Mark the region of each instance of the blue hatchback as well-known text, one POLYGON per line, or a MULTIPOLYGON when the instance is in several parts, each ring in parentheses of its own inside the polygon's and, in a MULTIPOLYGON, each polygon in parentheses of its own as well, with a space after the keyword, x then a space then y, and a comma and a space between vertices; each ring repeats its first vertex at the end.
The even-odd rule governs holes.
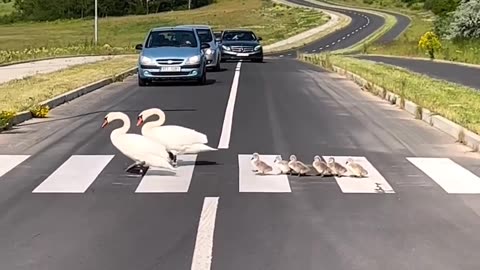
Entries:
POLYGON ((138 86, 144 86, 156 80, 195 80, 201 84, 206 84, 206 58, 203 50, 211 47, 208 43, 201 43, 200 39, 194 29, 190 27, 161 27, 151 29, 148 34, 143 44, 136 45, 136 49, 141 51, 138 62, 138 86))

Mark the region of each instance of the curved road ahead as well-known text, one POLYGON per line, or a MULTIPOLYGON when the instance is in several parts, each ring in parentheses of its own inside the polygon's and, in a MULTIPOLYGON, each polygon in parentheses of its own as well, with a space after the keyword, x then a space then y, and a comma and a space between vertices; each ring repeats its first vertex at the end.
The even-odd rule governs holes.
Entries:
POLYGON ((413 269, 458 270, 479 269, 480 182, 477 153, 470 152, 449 136, 360 90, 358 86, 338 75, 292 59, 266 59, 265 63, 225 63, 223 71, 208 73, 208 85, 199 86, 182 83, 138 87, 135 76, 105 87, 52 110, 49 118, 28 121, 0 135, 0 260, 2 269, 73 270, 96 269, 129 270, 135 269, 216 270, 241 270, 250 269, 273 270, 346 270, 398 270, 413 269), (219 147, 218 151, 179 157, 179 166, 176 176, 150 168, 145 175, 130 175, 123 171, 132 162, 117 150, 110 141, 110 133, 122 125, 116 121, 100 129, 106 113, 114 111, 125 112, 133 122, 129 132, 140 134, 140 129, 133 124, 141 111, 152 107, 162 108, 166 114, 166 124, 190 127, 207 134, 210 146, 219 147), (327 160, 332 156, 343 165, 350 156, 367 169, 369 175, 364 178, 281 175, 254 175, 249 158, 257 151, 270 165, 277 154, 286 159, 292 154, 309 165, 316 154, 327 160))
MULTIPOLYGON (((316 53, 324 51, 331 51, 346 48, 358 42, 380 28, 384 23, 384 18, 367 13, 354 11, 343 9, 339 6, 335 8, 323 5, 320 1, 316 4, 300 0, 287 0, 290 2, 311 7, 317 7, 342 13, 352 18, 351 24, 345 28, 337 32, 330 34, 324 38, 299 49, 307 53, 316 53)), ((434 78, 441 79, 452 82, 475 88, 480 89, 480 68, 459 65, 451 63, 433 62, 421 60, 396 58, 385 56, 360 55, 355 57, 363 59, 375 61, 400 67, 406 68, 412 71, 427 75, 434 78)), ((399 36, 408 27, 410 20, 407 16, 385 11, 382 12, 391 14, 397 18, 397 24, 389 31, 377 40, 376 43, 387 43, 391 42, 399 36)), ((293 51, 272 54, 275 56, 288 57, 296 57, 297 48, 293 51)))

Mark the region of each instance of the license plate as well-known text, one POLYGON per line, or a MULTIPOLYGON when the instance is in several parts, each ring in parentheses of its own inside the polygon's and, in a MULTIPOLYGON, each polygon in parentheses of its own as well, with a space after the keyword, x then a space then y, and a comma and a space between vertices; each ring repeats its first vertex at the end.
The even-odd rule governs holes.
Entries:
POLYGON ((238 53, 237 56, 249 56, 249 54, 247 53, 238 53))
POLYGON ((165 67, 161 67, 160 71, 163 72, 176 72, 181 71, 181 67, 171 66, 163 66, 165 67))

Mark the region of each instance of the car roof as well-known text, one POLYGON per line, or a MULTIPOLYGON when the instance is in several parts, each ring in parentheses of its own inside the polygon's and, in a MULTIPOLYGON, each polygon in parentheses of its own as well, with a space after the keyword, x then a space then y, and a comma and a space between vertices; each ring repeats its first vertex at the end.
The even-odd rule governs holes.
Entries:
POLYGON ((225 29, 221 31, 224 32, 243 32, 241 31, 248 32, 253 32, 253 30, 247 29, 225 29))
POLYGON ((210 29, 212 28, 208 25, 180 25, 176 27, 181 27, 179 28, 183 27, 196 28, 206 29, 210 29))
POLYGON ((155 31, 172 30, 187 30, 192 31, 194 30, 193 27, 183 26, 167 26, 165 27, 160 27, 152 28, 151 31, 155 31))

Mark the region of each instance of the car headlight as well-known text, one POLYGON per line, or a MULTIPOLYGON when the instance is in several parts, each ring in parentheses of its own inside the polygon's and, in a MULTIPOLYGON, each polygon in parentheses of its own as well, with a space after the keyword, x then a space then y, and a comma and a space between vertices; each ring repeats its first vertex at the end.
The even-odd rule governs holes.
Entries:
POLYGON ((195 56, 188 58, 186 63, 189 64, 198 64, 200 61, 200 57, 198 56, 195 56))
POLYGON ((222 48, 225 50, 229 51, 230 49, 230 47, 223 45, 222 44, 222 48))
POLYGON ((215 51, 209 48, 205 50, 205 53, 208 55, 215 53, 213 52, 215 51))
POLYGON ((140 63, 143 65, 156 65, 156 62, 152 59, 145 56, 141 56, 140 59, 140 63))
POLYGON ((256 51, 260 50, 262 47, 261 45, 257 45, 254 49, 256 51))

